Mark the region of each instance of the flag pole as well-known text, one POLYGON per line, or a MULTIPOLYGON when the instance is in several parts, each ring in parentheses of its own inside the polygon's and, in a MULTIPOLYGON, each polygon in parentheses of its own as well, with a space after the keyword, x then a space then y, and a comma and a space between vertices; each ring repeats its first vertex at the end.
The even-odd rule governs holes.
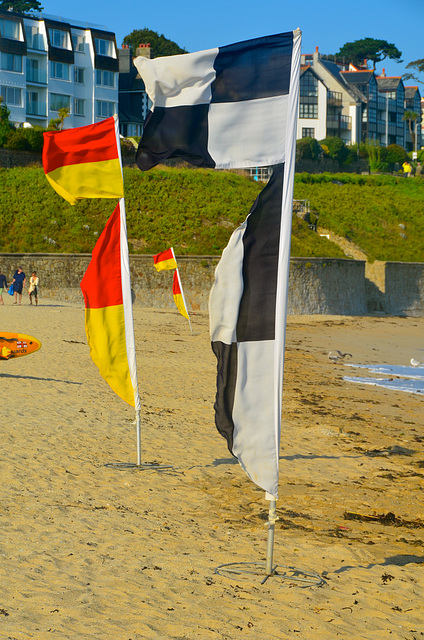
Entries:
POLYGON ((275 523, 278 518, 276 514, 276 502, 275 498, 270 500, 269 504, 268 527, 267 547, 266 566, 266 579, 274 573, 276 567, 273 567, 274 536, 275 527, 275 523))

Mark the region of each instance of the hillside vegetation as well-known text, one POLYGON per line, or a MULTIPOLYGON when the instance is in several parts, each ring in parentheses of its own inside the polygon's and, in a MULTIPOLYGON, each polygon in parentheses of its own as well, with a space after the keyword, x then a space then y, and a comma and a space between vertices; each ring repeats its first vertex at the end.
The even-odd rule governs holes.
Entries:
MULTIPOLYGON (((245 218, 263 185, 235 173, 193 169, 160 167, 144 173, 135 168, 124 168, 124 175, 128 235, 131 253, 153 254, 173 245, 176 254, 203 255, 220 255, 232 232, 245 218)), ((424 260, 424 183, 417 179, 366 177, 347 174, 321 175, 298 174, 295 181, 295 199, 308 199, 319 215, 319 224, 339 235, 347 236, 362 247, 371 258, 412 261, 424 260)), ((0 252, 26 253, 49 252, 72 253, 90 253, 114 206, 114 201, 97 199, 80 201, 73 207, 59 197, 49 185, 40 167, 0 169, 0 252)), ((310 230, 307 224, 293 216, 292 256, 346 257, 338 246, 310 230)))

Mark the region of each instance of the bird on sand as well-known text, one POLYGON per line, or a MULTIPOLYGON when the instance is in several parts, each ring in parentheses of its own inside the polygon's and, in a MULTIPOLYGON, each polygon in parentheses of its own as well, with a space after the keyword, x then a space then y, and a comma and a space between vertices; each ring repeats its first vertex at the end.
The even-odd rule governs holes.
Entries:
POLYGON ((334 351, 330 351, 328 355, 329 359, 334 363, 336 363, 340 361, 342 361, 347 357, 353 357, 352 354, 345 352, 341 352, 340 350, 336 350, 334 351))
POLYGON ((413 367, 416 367, 421 366, 421 362, 418 361, 413 358, 411 358, 410 363, 413 367))

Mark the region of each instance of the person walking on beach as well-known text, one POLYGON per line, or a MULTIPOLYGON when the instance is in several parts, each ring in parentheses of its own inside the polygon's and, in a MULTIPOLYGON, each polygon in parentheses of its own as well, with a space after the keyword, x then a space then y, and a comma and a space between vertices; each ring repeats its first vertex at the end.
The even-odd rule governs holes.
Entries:
POLYGON ((31 305, 33 304, 32 300, 32 296, 34 296, 35 301, 35 305, 38 305, 38 289, 39 279, 36 271, 33 271, 29 281, 29 290, 28 288, 29 300, 31 305))
POLYGON ((26 277, 21 267, 18 267, 14 275, 12 283, 14 287, 14 291, 15 301, 13 304, 17 304, 18 296, 19 294, 19 306, 21 303, 23 286, 24 286, 26 281, 26 277))
POLYGON ((0 304, 3 305, 4 303, 2 295, 3 294, 3 290, 6 290, 7 292, 7 282, 6 278, 4 274, 3 275, 0 269, 0 304))

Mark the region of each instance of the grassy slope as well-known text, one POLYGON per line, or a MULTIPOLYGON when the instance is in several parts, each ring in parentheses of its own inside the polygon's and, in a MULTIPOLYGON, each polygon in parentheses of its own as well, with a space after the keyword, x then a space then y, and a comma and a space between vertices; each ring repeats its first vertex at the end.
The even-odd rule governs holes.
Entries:
MULTIPOLYGON (((154 254, 172 245, 177 254, 219 255, 227 243, 232 231, 244 220, 262 185, 233 173, 189 169, 158 168, 143 174, 136 168, 125 168, 124 172, 128 234, 131 252, 154 254)), ((340 235, 347 235, 367 251, 371 258, 399 260, 422 260, 424 244, 424 181, 391 178, 383 179, 337 174, 337 178, 343 185, 333 184, 334 176, 312 176, 301 174, 295 180, 295 198, 309 198, 312 206, 320 212, 319 223, 340 235), (400 237, 399 223, 405 224, 406 241, 400 237)), ((115 203, 110 200, 85 200, 72 207, 58 196, 48 184, 41 168, 0 169, 0 252, 91 252, 115 203)), ((344 257, 342 251, 332 243, 309 230, 306 224, 293 217, 292 256, 344 257)))
POLYGON ((424 179, 409 179, 387 176, 359 176, 352 174, 322 175, 298 174, 295 183, 295 198, 309 199, 312 207, 319 212, 319 224, 324 227, 343 237, 348 237, 366 252, 370 260, 417 261, 424 261, 424 179))

